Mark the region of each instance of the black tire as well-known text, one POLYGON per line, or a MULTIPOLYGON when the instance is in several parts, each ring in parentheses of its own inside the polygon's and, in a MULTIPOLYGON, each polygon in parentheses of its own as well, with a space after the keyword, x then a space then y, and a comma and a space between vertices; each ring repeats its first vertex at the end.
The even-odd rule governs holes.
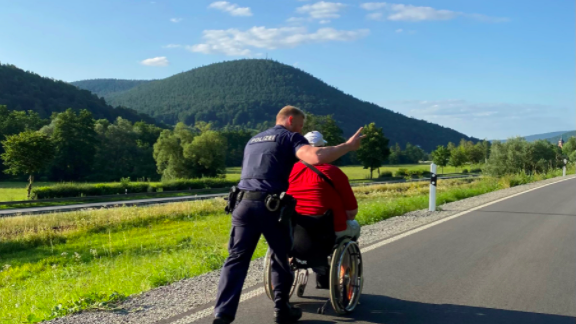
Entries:
POLYGON ((299 286, 298 284, 297 292, 297 296, 301 298, 304 296, 305 287, 307 287, 301 284, 299 286))
MULTIPOLYGON (((264 286, 267 297, 271 300, 274 300, 274 295, 273 286, 271 278, 271 263, 272 253, 270 249, 268 249, 264 259, 264 269, 263 273, 264 281, 264 286)), ((289 297, 291 297, 296 289, 295 289, 298 283, 298 275, 299 269, 294 274, 294 281, 290 290, 289 297)))
POLYGON ((356 242, 345 239, 338 246, 334 251, 332 257, 330 271, 330 300, 334 310, 339 315, 341 315, 352 312, 358 304, 363 286, 363 263, 359 247, 356 242))

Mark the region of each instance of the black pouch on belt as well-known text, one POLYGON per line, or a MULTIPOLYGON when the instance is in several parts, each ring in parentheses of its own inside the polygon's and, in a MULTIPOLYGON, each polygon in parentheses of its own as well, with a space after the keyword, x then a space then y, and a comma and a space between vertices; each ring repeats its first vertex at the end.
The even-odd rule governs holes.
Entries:
POLYGON ((283 192, 279 195, 280 205, 280 212, 279 221, 282 225, 287 226, 291 226, 295 216, 296 212, 296 199, 290 195, 283 192))
POLYGON ((225 208, 226 215, 232 213, 235 207, 238 196, 239 192, 240 194, 240 189, 235 186, 232 186, 230 190, 229 194, 226 200, 227 200, 227 204, 225 208))

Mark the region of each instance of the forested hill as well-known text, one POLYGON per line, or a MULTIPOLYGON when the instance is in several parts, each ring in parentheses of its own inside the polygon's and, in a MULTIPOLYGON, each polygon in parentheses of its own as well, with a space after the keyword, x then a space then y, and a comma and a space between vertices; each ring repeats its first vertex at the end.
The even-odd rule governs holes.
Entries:
POLYGON ((81 89, 87 90, 101 97, 111 94, 111 93, 125 91, 143 83, 150 82, 149 80, 132 80, 110 79, 93 79, 91 80, 86 80, 71 82, 71 84, 81 89))
POLYGON ((5 105, 11 110, 35 111, 43 118, 49 118, 53 112, 62 112, 69 108, 77 110, 86 109, 90 111, 95 119, 106 119, 113 121, 119 116, 132 121, 144 121, 148 123, 157 123, 154 118, 129 108, 115 108, 107 104, 104 99, 99 98, 87 90, 82 90, 65 82, 42 77, 34 73, 22 70, 13 65, 5 64, 0 64, 0 105, 5 105))
POLYGON ((325 115, 332 114, 346 135, 350 135, 361 126, 373 122, 383 128, 392 145, 397 142, 403 145, 407 142, 417 145, 428 151, 434 150, 438 144, 457 143, 462 139, 475 140, 454 130, 420 120, 413 119, 350 96, 303 71, 293 67, 270 60, 246 59, 213 64, 181 73, 165 79, 141 84, 127 91, 112 93, 104 97, 110 104, 126 106, 151 115, 169 124, 181 121, 191 124, 200 121, 214 122, 215 126, 236 125, 259 128, 273 122, 278 109, 290 103, 316 115, 325 115))

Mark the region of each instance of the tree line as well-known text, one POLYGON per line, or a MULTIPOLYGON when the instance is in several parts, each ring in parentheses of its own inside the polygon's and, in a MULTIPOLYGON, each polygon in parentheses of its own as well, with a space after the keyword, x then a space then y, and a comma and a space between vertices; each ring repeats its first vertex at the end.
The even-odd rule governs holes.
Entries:
POLYGON ((576 138, 572 137, 561 147, 546 140, 539 140, 532 142, 520 137, 509 139, 505 142, 495 141, 491 143, 486 140, 475 144, 469 141, 462 140, 458 146, 450 143, 446 146, 438 146, 436 150, 431 153, 432 161, 442 168, 448 165, 458 168, 466 164, 482 164, 482 170, 484 174, 498 177, 507 174, 527 173, 525 174, 544 173, 563 167, 565 159, 571 163, 576 161, 576 138))
POLYGON ((161 178, 188 178, 211 177, 224 173, 226 164, 237 165, 241 162, 244 145, 252 135, 253 131, 242 129, 224 129, 217 132, 211 129, 209 124, 200 123, 194 127, 189 127, 180 122, 172 131, 142 121, 134 123, 121 117, 112 122, 105 119, 95 120, 88 110, 75 111, 70 109, 60 113, 54 113, 50 119, 42 119, 39 114, 33 111, 10 111, 4 106, 0 106, 0 156, 4 162, 0 166, 0 178, 6 178, 9 174, 22 180, 24 175, 29 178, 29 191, 35 177, 41 176, 51 181, 117 181, 122 178, 157 180, 161 178))
MULTIPOLYGON (((258 130, 235 126, 228 126, 217 130, 211 123, 199 122, 192 127, 180 122, 172 129, 165 129, 143 121, 133 122, 120 117, 111 122, 106 119, 94 119, 92 113, 87 110, 77 111, 70 109, 60 113, 53 113, 49 119, 44 119, 36 112, 10 111, 4 106, 0 106, 0 156, 4 163, 0 167, 0 178, 5 174, 28 177, 30 190, 35 177, 40 176, 52 181, 117 181, 123 178, 154 180, 164 180, 188 178, 223 177, 227 166, 238 166, 242 163, 244 148, 247 142, 258 130)), ((365 126, 363 133, 366 137, 358 151, 346 155, 334 163, 341 165, 360 164, 372 174, 386 163, 394 164, 415 163, 431 158, 440 167, 451 165, 457 168, 467 163, 475 164, 484 163, 485 172, 496 176, 513 172, 545 172, 562 164, 563 157, 567 157, 573 162, 576 157, 576 139, 572 138, 565 144, 564 151, 556 146, 545 141, 530 143, 520 138, 509 140, 505 143, 496 142, 492 144, 486 141, 475 143, 463 139, 458 146, 450 143, 445 147, 440 145, 430 155, 418 146, 407 143, 403 150, 398 143, 389 148, 389 139, 385 136, 382 128, 373 123, 365 126)), ((308 114, 303 133, 313 130, 320 131, 329 145, 337 145, 346 141, 342 132, 332 115, 320 116, 308 114)))

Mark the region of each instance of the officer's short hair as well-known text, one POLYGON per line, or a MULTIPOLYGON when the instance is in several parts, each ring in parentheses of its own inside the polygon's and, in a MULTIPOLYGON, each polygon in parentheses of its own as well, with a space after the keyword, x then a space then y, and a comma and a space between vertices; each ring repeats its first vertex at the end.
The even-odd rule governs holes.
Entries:
POLYGON ((282 108, 277 115, 276 120, 278 121, 283 120, 286 118, 290 116, 297 117, 295 116, 300 116, 304 118, 306 117, 305 113, 303 111, 296 107, 288 105, 282 108))

